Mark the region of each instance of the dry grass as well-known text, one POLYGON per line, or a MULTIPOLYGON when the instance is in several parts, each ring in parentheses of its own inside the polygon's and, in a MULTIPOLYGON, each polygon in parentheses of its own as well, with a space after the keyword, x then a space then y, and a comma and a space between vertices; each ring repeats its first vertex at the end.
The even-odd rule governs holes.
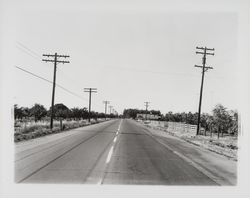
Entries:
POLYGON ((84 120, 74 121, 76 120, 66 121, 68 120, 63 120, 62 125, 62 130, 60 127, 60 123, 61 122, 57 121, 54 122, 54 126, 52 130, 50 128, 50 123, 47 121, 33 122, 19 123, 15 123, 15 127, 14 140, 16 142, 27 140, 43 136, 60 132, 67 130, 85 126, 92 124, 98 123, 104 121, 103 119, 98 119, 98 121, 92 120, 91 120, 90 124, 88 121, 84 120))

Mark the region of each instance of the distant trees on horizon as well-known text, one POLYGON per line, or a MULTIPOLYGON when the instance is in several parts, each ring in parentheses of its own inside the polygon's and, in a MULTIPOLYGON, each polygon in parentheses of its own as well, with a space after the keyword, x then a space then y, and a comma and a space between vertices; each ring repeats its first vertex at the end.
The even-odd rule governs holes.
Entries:
MULTIPOLYGON (((211 113, 212 114, 204 113, 201 116, 201 127, 208 131, 214 131, 223 136, 224 133, 229 134, 238 134, 238 112, 235 110, 227 110, 227 108, 220 104, 219 104, 214 107, 211 113)), ((158 110, 150 110, 146 112, 146 110, 132 109, 125 109, 123 112, 123 117, 136 119, 138 114, 146 114, 146 113, 160 116, 159 121, 163 121, 180 122, 195 125, 197 125, 198 113, 187 112, 178 113, 174 113, 170 111, 164 115, 158 110)), ((36 122, 50 117, 51 113, 51 109, 47 110, 43 105, 39 104, 34 104, 31 108, 25 107, 19 107, 16 103, 14 106, 14 116, 15 120, 22 120, 24 119, 33 120, 36 122)), ((55 119, 75 119, 73 120, 87 119, 89 115, 88 109, 86 107, 82 108, 75 107, 73 108, 68 108, 65 104, 59 103, 54 105, 55 119)), ((114 118, 119 116, 112 114, 106 114, 92 111, 90 114, 91 118, 97 119, 98 118, 114 118)))
MULTIPOLYGON (((200 121, 201 127, 202 127, 207 131, 214 131, 223 136, 224 133, 231 134, 237 134, 238 132, 238 112, 235 110, 227 110, 227 108, 220 104, 217 104, 213 109, 211 114, 205 113, 201 114, 201 123, 200 121)), ((174 112, 170 111, 164 115, 159 111, 152 110, 146 112, 149 113, 147 114, 161 115, 161 117, 157 120, 161 121, 180 122, 188 124, 197 125, 198 119, 198 113, 187 112, 176 113, 172 113, 174 112)), ((142 113, 145 114, 146 110, 132 109, 125 109, 122 115, 126 118, 131 118, 136 119, 137 115, 142 113)))
MULTIPOLYGON (((34 119, 35 122, 43 119, 47 117, 50 117, 51 113, 51 107, 48 111, 43 105, 35 103, 31 108, 25 107, 19 107, 16 103, 14 106, 14 119, 17 120, 30 119, 34 119)), ((54 111, 55 119, 73 119, 77 120, 82 119, 87 119, 89 115, 88 109, 86 107, 82 108, 75 107, 70 109, 65 105, 61 103, 59 103, 54 105, 54 111)), ((107 117, 108 118, 113 118, 117 116, 113 114, 107 114, 91 111, 90 114, 91 118, 103 118, 107 117)))

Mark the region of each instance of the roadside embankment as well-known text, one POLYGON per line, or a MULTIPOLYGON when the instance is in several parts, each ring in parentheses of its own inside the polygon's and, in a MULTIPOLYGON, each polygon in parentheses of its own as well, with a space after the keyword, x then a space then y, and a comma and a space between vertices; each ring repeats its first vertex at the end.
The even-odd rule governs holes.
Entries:
POLYGON ((86 120, 74 120, 66 121, 66 120, 61 123, 59 121, 55 121, 53 129, 50 129, 49 124, 48 122, 44 122, 28 123, 27 125, 17 128, 15 127, 14 137, 14 141, 17 142, 23 141, 36 138, 47 135, 58 133, 72 129, 73 129, 90 125, 95 124, 106 121, 105 119, 99 119, 95 120, 93 119, 89 122, 86 120))
POLYGON ((217 135, 212 135, 207 136, 203 135, 195 135, 195 130, 191 129, 192 127, 182 123, 176 123, 175 127, 167 125, 160 121, 154 121, 143 123, 145 122, 139 121, 148 128, 157 129, 153 131, 154 135, 165 137, 163 136, 171 135, 182 139, 194 145, 202 147, 211 151, 225 156, 236 161, 237 161, 238 144, 238 137, 234 136, 226 136, 218 138, 217 135))

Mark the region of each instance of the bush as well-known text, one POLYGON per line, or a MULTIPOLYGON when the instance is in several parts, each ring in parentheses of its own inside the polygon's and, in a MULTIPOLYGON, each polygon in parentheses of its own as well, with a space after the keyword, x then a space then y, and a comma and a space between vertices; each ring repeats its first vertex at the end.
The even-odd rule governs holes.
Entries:
POLYGON ((25 127, 23 126, 17 129, 16 127, 15 131, 16 130, 14 134, 14 141, 17 142, 24 140, 32 139, 35 138, 51 134, 56 133, 58 133, 64 130, 67 130, 76 128, 89 125, 92 124, 98 123, 102 120, 99 121, 91 120, 90 124, 87 120, 81 120, 79 121, 63 121, 63 128, 61 131, 60 126, 60 122, 56 121, 54 123, 54 127, 51 131, 50 127, 49 122, 31 123, 27 124, 25 127))
POLYGON ((52 133, 58 133, 60 131, 60 127, 55 127, 52 129, 52 133))

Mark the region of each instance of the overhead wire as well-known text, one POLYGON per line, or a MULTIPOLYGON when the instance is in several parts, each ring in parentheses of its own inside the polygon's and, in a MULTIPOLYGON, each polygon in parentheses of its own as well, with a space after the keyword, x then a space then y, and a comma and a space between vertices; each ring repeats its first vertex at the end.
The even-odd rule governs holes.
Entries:
MULTIPOLYGON (((53 84, 53 82, 45 78, 33 73, 34 72, 31 72, 18 66, 15 66, 17 69, 22 70, 22 71, 30 74, 31 75, 36 77, 49 83, 53 84)), ((81 96, 75 93, 64 87, 59 84, 55 83, 57 87, 58 87, 71 94, 83 100, 89 101, 87 100, 89 99, 84 98, 81 96)))
POLYGON ((30 49, 23 44, 18 41, 17 40, 17 44, 21 46, 21 47, 25 49, 36 56, 36 57, 40 59, 40 55, 34 51, 30 49))

